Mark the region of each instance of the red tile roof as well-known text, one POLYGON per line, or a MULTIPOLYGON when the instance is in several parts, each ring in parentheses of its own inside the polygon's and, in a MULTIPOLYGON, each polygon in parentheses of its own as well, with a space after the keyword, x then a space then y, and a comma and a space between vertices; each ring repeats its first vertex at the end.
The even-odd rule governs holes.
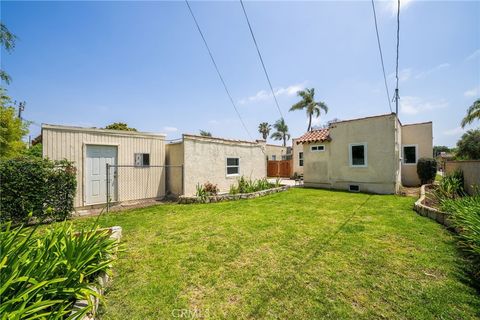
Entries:
POLYGON ((329 129, 319 129, 317 130, 313 130, 306 133, 296 140, 297 145, 298 144, 302 143, 320 142, 329 141, 332 139, 329 135, 329 129))

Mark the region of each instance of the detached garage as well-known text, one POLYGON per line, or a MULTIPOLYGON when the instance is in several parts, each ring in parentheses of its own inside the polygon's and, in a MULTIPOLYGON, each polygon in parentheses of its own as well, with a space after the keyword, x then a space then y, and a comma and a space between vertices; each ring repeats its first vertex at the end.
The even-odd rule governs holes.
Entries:
POLYGON ((74 206, 78 208, 106 203, 107 191, 112 202, 134 201, 142 199, 162 199, 165 195, 165 135, 161 134, 138 132, 75 127, 43 124, 42 127, 43 157, 55 160, 66 159, 73 162, 77 170, 77 190, 74 206), (114 166, 110 168, 110 174, 107 179, 107 164, 114 166))

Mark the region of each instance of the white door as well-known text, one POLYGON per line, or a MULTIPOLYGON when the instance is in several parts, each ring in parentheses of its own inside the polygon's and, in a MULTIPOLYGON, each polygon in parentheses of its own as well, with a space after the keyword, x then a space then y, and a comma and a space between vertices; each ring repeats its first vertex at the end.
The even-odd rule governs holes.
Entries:
MULTIPOLYGON (((117 164, 117 147, 113 146, 93 145, 87 145, 86 150, 86 189, 85 187, 86 195, 85 200, 87 205, 102 203, 106 203, 107 190, 106 185, 107 181, 106 168, 106 164, 115 165, 117 164)), ((110 195, 111 201, 116 200, 116 179, 114 178, 116 169, 112 168, 110 172, 110 195)))

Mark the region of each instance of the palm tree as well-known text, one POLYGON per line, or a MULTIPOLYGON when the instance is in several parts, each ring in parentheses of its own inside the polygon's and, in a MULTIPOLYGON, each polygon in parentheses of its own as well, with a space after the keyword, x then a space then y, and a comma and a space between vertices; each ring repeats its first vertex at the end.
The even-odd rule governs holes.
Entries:
MULTIPOLYGON (((6 52, 10 53, 15 47, 15 41, 17 37, 9 31, 7 27, 2 23, 0 21, 0 46, 4 48, 6 52)), ((0 69, 0 79, 4 81, 5 81, 6 84, 10 84, 11 78, 5 71, 0 69)))
POLYGON ((288 127, 283 118, 282 118, 278 120, 277 120, 273 126, 273 127, 276 131, 270 136, 275 140, 283 140, 283 146, 285 147, 286 145, 286 141, 290 139, 290 135, 288 131, 288 127))
POLYGON ((271 130, 271 125, 266 122, 263 122, 259 124, 258 129, 259 133, 261 133, 263 138, 263 140, 265 140, 267 139, 269 134, 271 130))
POLYGON ((464 128, 467 124, 471 124, 472 122, 476 120, 480 120, 480 99, 478 99, 467 109, 467 114, 463 119, 461 123, 462 128, 464 128))
POLYGON ((201 130, 199 132, 201 137, 202 136, 211 137, 212 135, 209 131, 201 130))
POLYGON ((310 89, 306 88, 307 89, 297 92, 297 95, 303 99, 296 103, 291 107, 289 111, 301 110, 306 109, 306 113, 309 120, 308 127, 307 131, 310 131, 312 127, 312 117, 314 114, 317 119, 320 115, 322 109, 326 114, 328 111, 328 106, 324 102, 320 101, 315 101, 314 99, 315 89, 313 88, 310 89))

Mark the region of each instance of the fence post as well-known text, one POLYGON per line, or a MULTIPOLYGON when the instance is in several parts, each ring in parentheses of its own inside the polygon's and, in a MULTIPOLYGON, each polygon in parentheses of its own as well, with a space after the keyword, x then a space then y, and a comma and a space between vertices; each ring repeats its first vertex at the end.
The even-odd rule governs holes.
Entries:
POLYGON ((106 167, 106 211, 108 214, 109 210, 110 192, 110 166, 107 162, 106 167))

